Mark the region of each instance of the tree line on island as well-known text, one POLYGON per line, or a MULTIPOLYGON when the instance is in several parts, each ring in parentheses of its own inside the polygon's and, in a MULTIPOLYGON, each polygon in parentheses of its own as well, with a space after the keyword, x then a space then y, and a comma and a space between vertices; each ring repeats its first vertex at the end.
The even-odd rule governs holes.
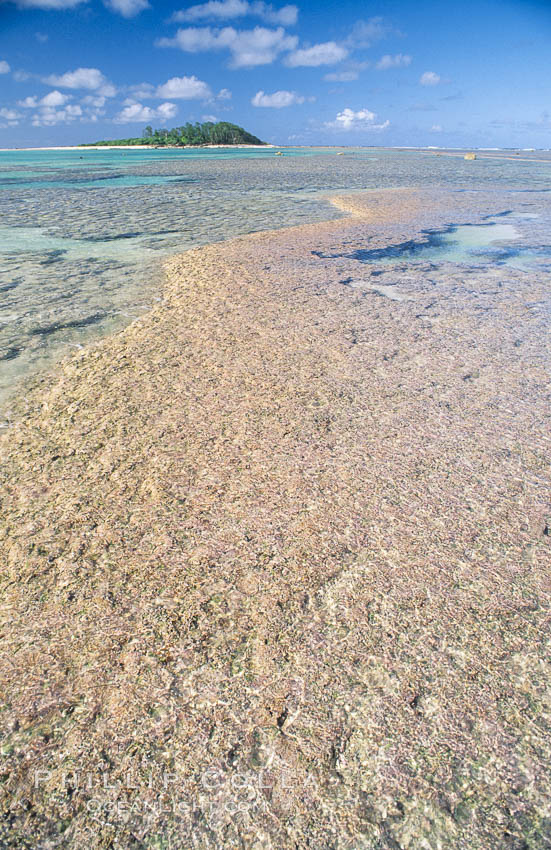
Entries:
POLYGON ((171 129, 153 129, 150 125, 145 128, 141 137, 112 140, 105 140, 91 143, 95 146, 126 145, 150 145, 155 147, 172 146, 182 147, 187 146, 214 145, 236 145, 240 144, 261 145, 267 144, 237 125, 227 122, 197 122, 193 124, 189 122, 182 126, 171 129))

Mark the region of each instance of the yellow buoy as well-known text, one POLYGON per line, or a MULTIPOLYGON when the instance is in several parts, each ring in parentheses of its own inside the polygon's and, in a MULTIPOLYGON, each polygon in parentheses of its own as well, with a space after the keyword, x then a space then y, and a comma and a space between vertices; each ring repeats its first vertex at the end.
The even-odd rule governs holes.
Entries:
POLYGON ((283 152, 279 151, 275 153, 275 156, 283 156, 283 152))
POLYGON ((469 161, 476 160, 476 158, 477 158, 475 153, 470 152, 470 153, 465 154, 464 159, 469 161))

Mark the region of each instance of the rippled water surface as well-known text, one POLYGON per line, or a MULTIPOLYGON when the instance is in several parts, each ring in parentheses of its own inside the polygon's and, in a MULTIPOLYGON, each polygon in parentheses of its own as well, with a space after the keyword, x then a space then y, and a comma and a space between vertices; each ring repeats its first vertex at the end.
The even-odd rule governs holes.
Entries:
MULTIPOLYGON (((497 261, 522 242, 522 251, 515 255, 519 264, 549 263, 539 213, 525 212, 531 193, 551 192, 551 161, 510 161, 487 158, 470 164, 460 158, 427 156, 416 151, 355 150, 336 157, 336 151, 323 149, 286 149, 284 157, 274 157, 274 150, 98 150, 66 151, 0 151, 0 409, 19 379, 50 365, 63 353, 105 333, 121 328, 159 299, 162 282, 159 259, 178 251, 249 232, 338 217, 339 213, 329 205, 328 197, 336 191, 416 186, 446 186, 453 191, 472 193, 474 211, 478 192, 508 188, 518 199, 518 209, 510 211, 511 220, 446 234, 430 239, 424 250, 437 252, 421 258, 437 261, 443 248, 449 252, 445 260, 461 262, 457 251, 497 261), (481 244, 493 228, 503 228, 481 244)), ((414 261, 406 250, 400 260, 414 261)))

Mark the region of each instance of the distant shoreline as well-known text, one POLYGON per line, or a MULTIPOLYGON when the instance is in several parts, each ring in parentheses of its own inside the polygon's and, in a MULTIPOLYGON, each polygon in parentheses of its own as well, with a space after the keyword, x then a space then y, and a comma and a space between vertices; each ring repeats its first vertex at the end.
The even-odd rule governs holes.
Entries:
POLYGON ((195 149, 216 149, 220 148, 237 149, 249 148, 254 149, 258 149, 273 148, 277 146, 271 144, 259 145, 250 144, 222 145, 209 144, 205 145, 189 145, 185 146, 175 145, 110 145, 104 144, 102 145, 83 145, 59 146, 0 148, 0 152, 11 151, 38 151, 42 150, 46 151, 65 150, 102 150, 106 149, 141 150, 155 150, 176 149, 180 150, 195 149))
POLYGON ((117 150, 184 150, 219 149, 265 149, 269 150, 278 149, 284 151, 289 148, 305 148, 319 150, 336 150, 349 151, 360 150, 413 152, 436 156, 462 156, 465 151, 474 151, 480 159, 490 158, 513 159, 517 161, 546 162, 550 161, 547 157, 540 159, 525 154, 550 154, 548 149, 530 149, 510 148, 496 149, 469 147, 447 148, 395 146, 351 145, 286 145, 264 144, 244 144, 224 145, 211 144, 182 146, 178 145, 78 145, 0 148, 0 152, 62 151, 117 150))

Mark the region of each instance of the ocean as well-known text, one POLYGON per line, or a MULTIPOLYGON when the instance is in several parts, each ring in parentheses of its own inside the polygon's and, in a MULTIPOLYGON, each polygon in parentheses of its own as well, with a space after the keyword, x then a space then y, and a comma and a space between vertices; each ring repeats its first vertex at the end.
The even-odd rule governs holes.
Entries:
POLYGON ((417 263, 510 264, 523 273, 550 273, 550 225, 546 202, 551 190, 551 154, 538 152, 483 154, 474 162, 464 162, 463 157, 417 151, 368 148, 343 150, 319 148, 286 148, 282 157, 274 157, 275 149, 99 150, 0 151, 0 421, 9 417, 10 398, 25 388, 25 379, 52 366, 61 357, 102 336, 120 330, 162 298, 162 259, 187 249, 257 231, 336 218, 343 214, 329 203, 332 195, 371 189, 433 186, 472 197, 473 219, 481 196, 495 198, 495 215, 476 230, 467 221, 452 222, 446 231, 421 235, 420 242, 357 258, 363 262, 412 266, 417 263))

